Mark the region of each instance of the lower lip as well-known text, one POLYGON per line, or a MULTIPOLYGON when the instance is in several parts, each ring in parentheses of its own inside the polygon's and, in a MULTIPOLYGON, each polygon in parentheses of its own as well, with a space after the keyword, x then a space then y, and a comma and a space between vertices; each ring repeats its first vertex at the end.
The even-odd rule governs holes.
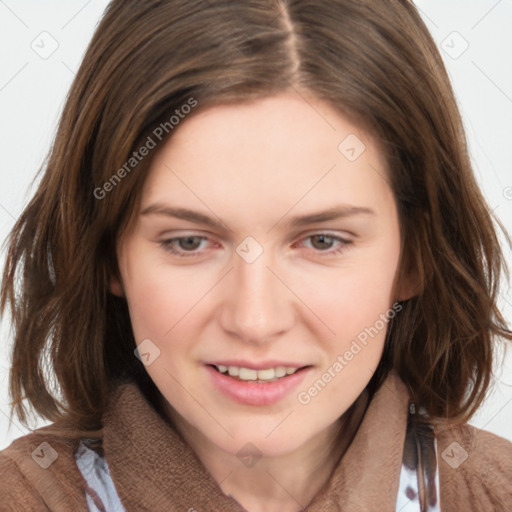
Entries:
POLYGON ((311 367, 307 367, 292 374, 267 383, 261 383, 253 381, 244 381, 222 374, 211 366, 206 366, 216 388, 224 394, 236 402, 248 405, 270 405, 276 403, 282 399, 301 383, 311 367))

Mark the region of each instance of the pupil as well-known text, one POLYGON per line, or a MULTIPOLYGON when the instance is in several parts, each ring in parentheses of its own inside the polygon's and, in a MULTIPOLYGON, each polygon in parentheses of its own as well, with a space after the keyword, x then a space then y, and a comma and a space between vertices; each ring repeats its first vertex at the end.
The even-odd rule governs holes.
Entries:
POLYGON ((180 240, 180 244, 183 249, 186 249, 191 250, 195 249, 199 246, 200 242, 200 238, 196 236, 188 236, 190 237, 185 237, 180 240))
POLYGON ((332 237, 328 235, 315 235, 312 237, 313 241, 313 246, 315 246, 315 241, 317 241, 321 244, 325 244, 324 245, 320 247, 316 247, 316 248, 323 249, 329 248, 332 243, 332 237))

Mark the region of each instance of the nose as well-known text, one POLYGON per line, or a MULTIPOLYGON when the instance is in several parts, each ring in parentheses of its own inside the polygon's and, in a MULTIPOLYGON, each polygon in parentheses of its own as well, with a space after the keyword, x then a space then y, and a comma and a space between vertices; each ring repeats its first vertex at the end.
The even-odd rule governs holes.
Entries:
POLYGON ((258 345, 269 343, 292 328, 295 317, 294 295, 280 277, 266 251, 250 264, 236 254, 234 255, 233 270, 226 276, 225 297, 220 314, 220 323, 225 331, 247 343, 258 345))

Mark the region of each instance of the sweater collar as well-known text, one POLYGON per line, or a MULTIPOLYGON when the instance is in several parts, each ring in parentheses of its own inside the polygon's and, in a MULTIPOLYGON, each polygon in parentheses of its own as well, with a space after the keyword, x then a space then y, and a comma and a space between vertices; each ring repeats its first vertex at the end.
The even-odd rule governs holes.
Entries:
MULTIPOLYGON (((245 512, 233 498, 226 496, 187 443, 160 415, 145 398, 135 383, 120 385, 113 394, 111 404, 104 416, 103 445, 110 472, 120 498, 127 510, 154 511, 167 510, 170 502, 175 510, 221 510, 225 512, 245 512)), ((323 489, 306 508, 306 512, 321 512, 338 510, 341 504, 345 510, 394 510, 397 496, 408 410, 408 392, 402 381, 392 372, 385 380, 372 399, 354 438, 323 489)))

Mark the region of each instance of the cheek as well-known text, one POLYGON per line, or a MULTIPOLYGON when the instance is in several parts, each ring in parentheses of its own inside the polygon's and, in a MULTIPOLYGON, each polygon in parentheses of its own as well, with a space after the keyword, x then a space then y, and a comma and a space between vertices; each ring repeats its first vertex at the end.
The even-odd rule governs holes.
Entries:
POLYGON ((163 339, 168 331, 176 325, 198 299, 200 295, 201 282, 185 274, 173 270, 169 265, 162 261, 162 255, 158 254, 156 259, 154 253, 140 249, 135 243, 128 251, 128 255, 123 262, 123 281, 130 312, 131 321, 136 340, 147 338, 158 340, 163 339))
POLYGON ((380 316, 390 309, 392 305, 392 289, 393 277, 383 279, 381 275, 374 275, 368 271, 363 273, 355 272, 344 279, 340 279, 336 293, 326 293, 323 298, 322 310, 333 326, 333 330, 344 339, 351 338, 355 336, 364 329, 376 323, 380 316))
POLYGON ((297 398, 298 403, 313 416, 333 421, 345 411, 366 386, 377 368, 382 354, 389 320, 398 314, 393 307, 392 290, 397 259, 390 258, 388 262, 391 272, 382 272, 382 260, 366 267, 355 266, 346 273, 339 273, 338 278, 330 281, 330 288, 316 294, 310 308, 321 313, 320 318, 335 332, 330 339, 323 341, 323 356, 319 369, 303 386, 297 398))
MULTIPOLYGON (((307 297, 307 305, 336 333, 333 337, 334 342, 346 342, 354 338, 364 329, 373 325, 380 320, 382 315, 389 311, 395 299, 393 295, 393 286, 399 258, 399 245, 397 239, 397 243, 382 243, 365 251, 354 251, 353 256, 347 257, 346 264, 336 269, 331 268, 316 274, 314 280, 305 276, 301 277, 302 296, 307 297)), ((377 327, 382 327, 380 321, 377 327)))

